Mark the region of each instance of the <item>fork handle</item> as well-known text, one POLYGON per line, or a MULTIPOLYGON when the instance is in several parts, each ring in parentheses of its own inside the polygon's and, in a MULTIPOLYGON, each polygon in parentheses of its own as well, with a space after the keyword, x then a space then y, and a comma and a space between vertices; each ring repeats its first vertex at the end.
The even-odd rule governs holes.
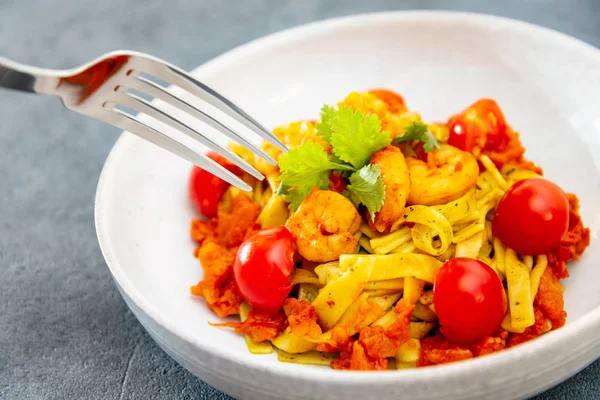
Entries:
POLYGON ((4 57, 0 57, 0 88, 6 88, 25 92, 41 94, 52 94, 55 86, 58 80, 58 73, 53 71, 39 68, 15 62, 4 57))

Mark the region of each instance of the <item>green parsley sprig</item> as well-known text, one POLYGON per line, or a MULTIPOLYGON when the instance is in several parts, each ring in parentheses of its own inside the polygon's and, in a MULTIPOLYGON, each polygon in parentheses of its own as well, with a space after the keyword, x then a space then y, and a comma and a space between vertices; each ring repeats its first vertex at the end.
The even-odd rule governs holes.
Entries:
POLYGON ((424 151, 429 152, 433 151, 436 149, 441 149, 441 146, 436 138, 430 131, 427 125, 420 121, 415 121, 410 123, 405 127, 403 135, 395 138, 392 144, 398 144, 409 141, 413 140, 417 140, 423 142, 424 151))
POLYGON ((321 111, 321 121, 316 125, 317 133, 326 141, 332 145, 332 154, 328 155, 319 144, 308 142, 291 150, 280 158, 281 182, 278 192, 290 203, 290 208, 295 210, 314 187, 322 190, 329 189, 329 176, 331 172, 340 173, 349 179, 349 185, 344 193, 356 206, 365 205, 372 219, 381 208, 385 198, 385 186, 381 177, 381 171, 378 166, 368 165, 372 155, 390 144, 391 140, 389 133, 381 130, 381 122, 376 115, 366 115, 361 111, 346 107, 336 108, 329 106, 324 106, 321 111))

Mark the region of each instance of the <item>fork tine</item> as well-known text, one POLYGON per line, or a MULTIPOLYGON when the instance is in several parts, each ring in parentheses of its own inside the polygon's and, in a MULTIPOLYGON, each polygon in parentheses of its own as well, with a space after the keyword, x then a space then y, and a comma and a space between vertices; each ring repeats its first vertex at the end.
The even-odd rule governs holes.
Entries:
POLYGON ((216 143, 211 139, 204 136, 199 132, 155 106, 146 100, 135 95, 124 91, 120 91, 121 96, 117 102, 123 105, 144 113, 184 133, 193 139, 198 141, 225 158, 229 160, 248 173, 257 179, 262 180, 264 179, 263 175, 247 162, 232 152, 216 143))
POLYGON ((109 118, 101 118, 106 122, 126 131, 133 133, 142 138, 163 148, 180 157, 204 169, 223 180, 245 191, 249 192, 253 189, 238 177, 203 154, 192 150, 188 147, 164 133, 140 121, 134 117, 120 110, 113 108, 106 111, 116 113, 109 118))
POLYGON ((287 154, 287 149, 283 143, 276 136, 241 109, 230 101, 209 87, 203 84, 184 71, 168 63, 164 63, 164 68, 156 68, 157 77, 174 84, 195 95, 216 108, 222 111, 232 118, 236 120, 272 144, 283 152, 287 154))
POLYGON ((224 134, 230 139, 239 143, 251 151, 256 155, 264 159, 272 165, 277 165, 277 163, 269 154, 240 135, 224 124, 190 104, 181 98, 171 93, 163 87, 141 76, 138 75, 132 80, 126 83, 131 88, 150 95, 163 101, 175 107, 182 109, 200 120, 206 124, 224 134))

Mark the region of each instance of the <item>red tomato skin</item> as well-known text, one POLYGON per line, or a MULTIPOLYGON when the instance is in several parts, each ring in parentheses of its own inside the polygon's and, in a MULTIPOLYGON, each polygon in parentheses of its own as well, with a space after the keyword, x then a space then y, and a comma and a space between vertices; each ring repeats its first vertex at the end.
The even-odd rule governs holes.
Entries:
POLYGON ((540 178, 533 178, 517 182, 507 191, 498 204, 492 223, 492 232, 503 244, 521 254, 526 255, 545 254, 557 248, 568 232, 569 220, 569 203, 567 195, 559 186, 550 181, 540 178))
POLYGON ((396 104, 404 106, 405 104, 404 98, 399 94, 393 91, 386 89, 373 89, 368 92, 370 93, 381 100, 382 100, 388 104, 396 104))
POLYGON ((488 150, 493 150, 498 148, 507 137, 507 127, 504 116, 499 106, 494 100, 488 99, 481 99, 476 102, 460 113, 451 118, 448 124, 450 135, 448 140, 448 144, 465 151, 472 151, 476 148, 488 150))
POLYGON ((233 268, 234 280, 242 296, 252 307, 269 312, 277 312, 282 306, 293 287, 290 279, 294 268, 293 255, 294 257, 293 237, 287 228, 282 226, 264 229, 254 234, 241 244, 237 253, 233 268))
POLYGON ((434 301, 435 311, 438 316, 442 334, 451 342, 461 345, 468 345, 476 343, 493 334, 498 330, 505 315, 507 303, 506 297, 502 283, 493 269, 486 264, 478 260, 467 258, 455 258, 442 265, 436 277, 434 288, 434 301))
MULTIPOLYGON (((189 196, 193 203, 200 213, 209 218, 216 217, 218 209, 218 204, 229 185, 228 183, 210 173, 194 165, 191 171, 188 186, 188 190, 189 196)), ((238 167, 232 164, 223 157, 214 152, 210 152, 205 155, 210 158, 236 175, 240 176, 242 172, 238 167)))

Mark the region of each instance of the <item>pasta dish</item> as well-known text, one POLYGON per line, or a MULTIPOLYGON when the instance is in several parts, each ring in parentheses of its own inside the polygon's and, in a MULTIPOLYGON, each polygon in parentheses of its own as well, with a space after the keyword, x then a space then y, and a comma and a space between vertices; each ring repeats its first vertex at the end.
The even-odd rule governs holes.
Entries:
POLYGON ((195 166, 189 180, 190 197, 203 217, 192 221, 191 235, 197 244, 195 253, 204 271, 203 279, 190 289, 192 295, 202 297, 216 316, 229 319, 213 323, 216 329, 231 328, 244 335, 250 353, 267 354, 277 350, 280 361, 354 370, 408 369, 465 360, 513 347, 565 325, 562 279, 570 276, 566 264, 581 257, 590 241, 589 231, 581 221, 577 196, 566 192, 543 176, 542 169, 524 157, 525 149, 495 100, 482 98, 443 123, 425 123, 418 113, 408 109, 401 95, 386 89, 351 93, 339 103, 322 107, 319 120, 293 122, 273 130, 290 150, 285 155, 265 141, 261 148, 279 162, 274 167, 238 145, 230 149, 266 176, 265 182, 256 180, 214 153, 207 155, 253 186, 253 193, 245 193, 195 166))

